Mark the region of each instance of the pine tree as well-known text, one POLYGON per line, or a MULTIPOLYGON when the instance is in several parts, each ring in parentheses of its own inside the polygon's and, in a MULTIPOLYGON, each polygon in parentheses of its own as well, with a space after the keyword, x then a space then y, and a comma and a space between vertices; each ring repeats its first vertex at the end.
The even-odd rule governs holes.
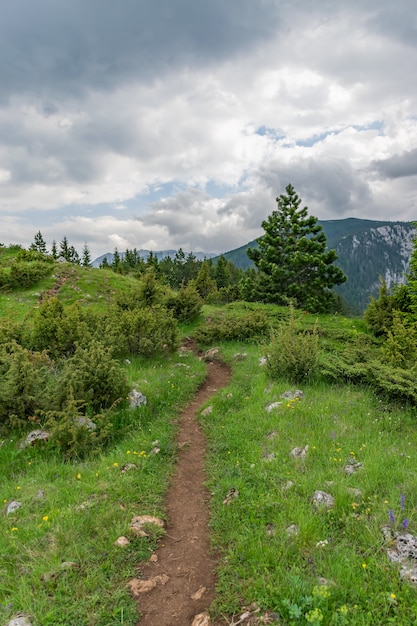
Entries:
POLYGON ((58 254, 56 242, 57 241, 53 240, 51 249, 51 253, 52 257, 56 260, 58 258, 58 254))
POLYGON ((30 250, 32 250, 43 253, 43 254, 47 254, 47 250, 45 241, 41 233, 41 231, 38 231, 34 238, 34 242, 30 245, 30 250))
POLYGON ((68 240, 66 236, 65 235, 63 239, 60 243, 60 256, 64 258, 67 262, 70 262, 70 248, 68 240))
POLYGON ((258 240, 258 248, 248 249, 246 254, 254 261, 259 273, 259 291, 261 299, 265 302, 284 304, 292 303, 299 308, 303 308, 312 312, 324 312, 330 310, 335 299, 331 288, 346 281, 346 277, 342 270, 333 264, 337 257, 335 250, 326 250, 326 237, 316 217, 308 215, 308 207, 300 208, 301 201, 291 184, 286 189, 286 195, 280 195, 277 199, 277 208, 262 224, 266 234, 258 240))
POLYGON ((85 243, 83 248, 82 255, 82 265, 86 267, 91 267, 92 263, 91 262, 91 256, 88 245, 89 244, 85 243))

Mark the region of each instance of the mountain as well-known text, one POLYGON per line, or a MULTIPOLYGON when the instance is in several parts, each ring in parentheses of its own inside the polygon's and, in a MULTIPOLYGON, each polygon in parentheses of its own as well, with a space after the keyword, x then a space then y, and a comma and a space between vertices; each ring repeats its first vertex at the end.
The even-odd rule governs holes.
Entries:
MULTIPOLYGON (((168 256, 174 259, 177 250, 164 250, 162 251, 157 251, 152 253, 159 261, 168 256)), ((99 267, 105 257, 110 265, 111 264, 114 256, 113 253, 107 253, 95 259, 92 263, 92 267, 99 267)), ((202 260, 215 257, 217 256, 216 253, 198 251, 192 253, 196 258, 198 260, 202 260)), ((151 251, 149 250, 141 249, 136 252, 142 259, 146 260, 151 252, 151 251)), ((124 253, 120 253, 120 257, 123 259, 124 253)), ((184 252, 187 257, 189 252, 184 252)))
MULTIPOLYGON (((328 249, 334 249, 339 256, 335 264, 341 268, 348 277, 348 281, 334 290, 344 298, 351 312, 361 314, 367 306, 371 295, 378 296, 381 276, 385 279, 388 287, 405 282, 413 246, 413 240, 416 234, 413 222, 402 222, 363 220, 354 218, 338 220, 318 221, 326 235, 328 249)), ((222 255, 239 268, 246 269, 253 266, 246 253, 247 247, 257 247, 256 240, 222 255)))

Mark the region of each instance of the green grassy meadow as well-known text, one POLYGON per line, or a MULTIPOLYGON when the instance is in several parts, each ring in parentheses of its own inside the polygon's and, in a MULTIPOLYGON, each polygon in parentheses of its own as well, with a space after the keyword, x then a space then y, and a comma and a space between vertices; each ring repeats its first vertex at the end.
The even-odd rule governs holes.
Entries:
MULTIPOLYGON (((417 587, 399 576, 399 566, 388 561, 387 549, 393 546, 395 531, 417 534, 417 435, 415 406, 394 402, 376 393, 372 386, 325 380, 321 373, 296 385, 283 378, 272 378, 260 359, 268 353, 268 337, 260 336, 248 340, 218 339, 202 344, 201 348, 220 347, 220 358, 232 367, 231 383, 208 401, 214 411, 199 417, 207 435, 207 477, 210 493, 212 546, 219 559, 217 595, 210 615, 227 623, 251 604, 276 624, 370 625, 393 624, 404 626, 417 623, 417 587), (320 507, 314 494, 320 490, 334 498, 331 508, 320 507), (298 389, 304 394, 298 399, 281 398, 281 394, 298 389), (291 455, 295 448, 305 449, 303 454, 291 455), (232 489, 237 497, 227 498, 232 489)), ((138 574, 137 565, 150 557, 161 535, 142 538, 132 535, 128 527, 132 516, 146 514, 164 518, 164 495, 177 455, 175 440, 178 412, 189 402, 204 377, 206 365, 195 356, 177 351, 169 355, 130 358, 124 365, 131 385, 147 396, 147 405, 130 412, 123 403, 118 409, 113 440, 100 454, 79 460, 66 461, 47 445, 21 448, 22 433, 7 433, 0 439, 0 499, 3 509, 0 521, 0 624, 6 624, 20 612, 30 616, 33 626, 133 626, 139 617, 127 587, 128 580, 138 574), (124 549, 114 544, 123 535, 131 541, 124 549), (7 515, 7 506, 17 500, 21 506, 7 515)), ((108 271, 77 268, 59 294, 64 302, 78 302, 101 309, 118 288, 129 290, 128 280, 108 271)), ((371 342, 363 319, 297 313, 297 323, 310 331, 317 320, 321 355, 337 355, 350 343, 371 342)), ((234 315, 244 319, 255 312, 264 315, 270 327, 278 327, 289 311, 279 307, 237 303, 225 307, 205 306, 198 320, 179 326, 181 337, 190 337, 210 321, 234 315)), ((0 295, 0 317, 17 320, 29 319, 42 289, 52 286, 54 278, 46 278, 35 288, 0 295)), ((378 342, 372 342, 371 349, 378 350, 378 342)))

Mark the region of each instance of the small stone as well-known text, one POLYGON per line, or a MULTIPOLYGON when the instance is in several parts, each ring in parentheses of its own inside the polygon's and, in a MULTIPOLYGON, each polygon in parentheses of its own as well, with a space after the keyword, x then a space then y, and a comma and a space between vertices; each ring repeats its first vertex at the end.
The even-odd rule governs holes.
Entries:
POLYGON ((135 389, 133 389, 129 395, 130 408, 136 408, 141 406, 145 406, 147 403, 146 395, 145 397, 141 392, 139 392, 135 389))
POLYGON ((6 514, 9 515, 13 513, 19 509, 20 507, 21 509, 22 503, 19 501, 11 501, 7 506, 6 510, 6 514))
POLYGON ((275 409, 279 407, 282 403, 277 401, 269 404, 265 407, 265 410, 268 412, 270 412, 275 409))
POLYGON ((158 561, 158 556, 155 552, 154 554, 152 554, 150 558, 150 562, 155 563, 159 562, 158 561))
POLYGON ((158 584, 165 585, 169 580, 169 576, 163 574, 154 577, 154 578, 147 580, 132 579, 128 584, 128 586, 134 596, 138 596, 139 594, 148 592, 154 589, 158 584))
POLYGON ((235 488, 231 488, 223 501, 223 504, 230 504, 234 499, 238 497, 239 493, 235 488))
POLYGON ((268 453, 264 454, 263 459, 264 457, 265 461, 270 462, 274 460, 275 460, 276 456, 274 452, 270 453, 268 453))
POLYGON ((247 353, 236 353, 233 358, 236 362, 245 360, 247 357, 247 353))
POLYGON ((137 469, 137 465, 133 463, 127 463, 123 465, 121 469, 121 474, 124 474, 131 470, 136 469, 137 469))
POLYGON ((195 616, 192 622, 191 626, 210 626, 211 622, 210 617, 208 613, 204 612, 199 614, 195 616))
POLYGON ((124 547, 126 547, 130 542, 128 538, 124 536, 122 536, 118 538, 114 543, 115 546, 124 547))
POLYGON ((307 445, 303 447, 297 447, 293 449, 290 453, 290 456, 294 458, 299 458, 303 459, 306 457, 308 450, 309 446, 307 445))
POLYGON ((219 352, 219 348, 217 347, 216 347, 206 351, 202 358, 205 361, 210 361, 214 360, 214 359, 219 352))
POLYGON ((201 414, 202 416, 206 416, 212 413, 213 409, 213 407, 214 406, 210 405, 203 410, 201 414))
POLYGON ((293 391, 289 390, 287 391, 282 393, 280 397, 287 400, 292 400, 299 399, 303 397, 304 397, 304 392, 300 390, 297 390, 293 391))
POLYGON ((39 442, 47 442, 50 437, 50 433, 47 431, 38 429, 30 432, 26 437, 21 447, 26 447, 34 445, 39 442))
POLYGON ((267 356, 263 356, 259 358, 259 365, 262 366, 266 365, 268 361, 268 357, 267 356))
POLYGON ((356 472, 361 469, 362 469, 362 463, 358 462, 351 462, 346 465, 345 464, 344 470, 346 474, 350 475, 356 472))
POLYGON ((324 491, 316 490, 313 496, 312 501, 314 508, 331 508, 334 504, 334 497, 324 491))
POLYGON ((207 588, 205 586, 201 586, 196 592, 191 595, 191 599, 196 601, 201 599, 206 591, 207 591, 207 588))
POLYGON ((29 619, 29 618, 23 615, 19 615, 21 616, 17 616, 10 621, 9 622, 8 626, 32 626, 32 622, 29 619))
POLYGON ((96 430, 97 426, 94 421, 87 417, 83 416, 76 419, 76 423, 80 428, 84 428, 90 432, 94 432, 96 430))
POLYGON ((284 490, 288 490, 292 488, 294 486, 294 482, 290 480, 288 480, 284 486, 284 490))
POLYGON ((298 536, 299 532, 299 530, 296 524, 292 524, 286 528, 286 532, 288 536, 298 536))
POLYGON ((153 525, 163 529, 165 523, 160 519, 156 517, 147 515, 133 517, 130 524, 130 529, 137 535, 143 537, 148 537, 149 533, 143 528, 148 525, 153 525))
POLYGON ((64 561, 66 562, 62 562, 60 566, 63 570, 77 569, 81 566, 78 563, 74 562, 64 561))

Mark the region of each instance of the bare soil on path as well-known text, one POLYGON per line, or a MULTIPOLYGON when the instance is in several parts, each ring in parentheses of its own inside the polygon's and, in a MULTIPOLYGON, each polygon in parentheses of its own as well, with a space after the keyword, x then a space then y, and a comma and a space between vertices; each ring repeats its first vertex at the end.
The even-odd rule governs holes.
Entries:
POLYGON ((196 616, 206 612, 215 597, 216 560, 210 549, 209 520, 209 494, 205 485, 205 437, 196 417, 202 405, 222 387, 226 386, 230 377, 230 370, 226 365, 216 361, 210 361, 207 365, 206 379, 191 403, 181 414, 177 443, 180 451, 179 456, 166 499, 166 510, 167 516, 166 533, 161 540, 158 548, 149 562, 140 565, 140 582, 148 581, 149 591, 136 593, 131 583, 131 589, 137 599, 138 609, 141 615, 138 626, 190 626, 199 622, 203 625, 210 623, 202 617, 195 621, 196 616))

